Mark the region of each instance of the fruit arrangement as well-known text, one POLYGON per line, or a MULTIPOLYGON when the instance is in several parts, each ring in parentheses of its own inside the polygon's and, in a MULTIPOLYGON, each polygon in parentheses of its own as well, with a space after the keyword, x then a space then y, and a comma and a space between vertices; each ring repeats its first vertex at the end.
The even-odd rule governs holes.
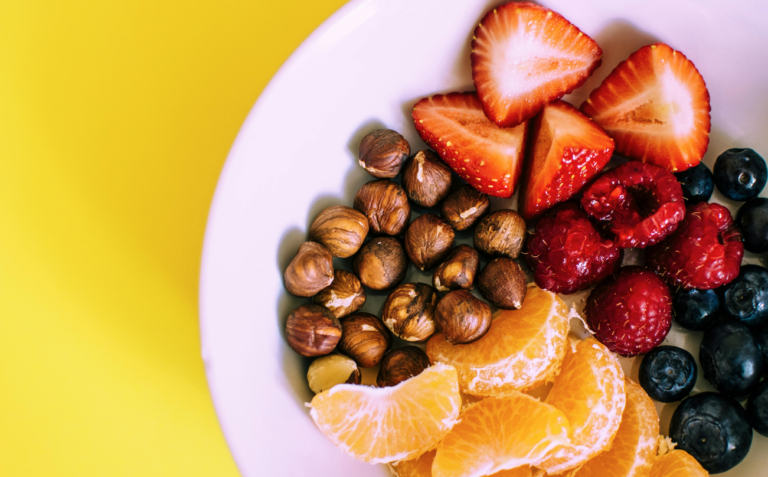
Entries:
POLYGON ((596 42, 556 12, 532 3, 506 3, 488 12, 473 32, 470 60, 475 91, 431 95, 414 103, 413 127, 429 148, 412 153, 410 144, 396 131, 380 128, 362 138, 358 162, 375 179, 359 188, 351 208, 340 204, 321 211, 284 275, 287 292, 312 299, 288 315, 284 333, 291 349, 312 360, 306 377, 314 395, 308 412, 322 433, 342 451, 361 461, 387 464, 396 477, 701 476, 724 472, 738 465, 750 450, 753 430, 768 436, 768 381, 760 381, 768 366, 768 269, 742 263, 744 252, 768 253, 768 200, 757 197, 768 180, 766 162, 752 149, 728 149, 717 158, 713 174, 701 160, 709 145, 710 105, 705 81, 687 56, 662 43, 644 46, 620 63, 578 108, 560 98, 581 86, 601 64, 602 51, 596 42), (698 356, 663 343, 673 323, 703 334, 698 356), (681 402, 671 419, 668 438, 659 435, 660 425, 654 402, 681 402), (642 355, 637 383, 624 374, 618 358, 642 355), (709 202, 715 187, 728 199, 745 201, 734 218, 726 207, 709 202), (370 292, 387 295, 377 315, 361 311, 370 292), (718 391, 692 394, 698 376, 697 357, 705 379, 718 391), (403 284, 411 264, 432 279, 403 284), (517 196, 517 210, 499 207, 491 199, 517 196), (561 296, 581 292, 586 299, 570 308, 561 296))

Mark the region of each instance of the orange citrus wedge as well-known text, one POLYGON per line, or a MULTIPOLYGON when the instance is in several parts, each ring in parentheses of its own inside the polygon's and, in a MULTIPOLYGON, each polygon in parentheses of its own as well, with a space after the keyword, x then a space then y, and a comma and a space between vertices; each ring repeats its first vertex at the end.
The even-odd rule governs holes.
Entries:
MULTIPOLYGON (((398 463, 389 465, 389 469, 394 477, 432 477, 432 467, 436 452, 437 451, 433 450, 426 453, 416 459, 407 461, 402 461, 398 463)), ((532 477, 532 471, 531 467, 525 466, 501 471, 493 474, 487 477, 532 477)))
POLYGON ((655 462, 651 470, 649 477, 706 477, 710 474, 701 466, 697 460, 684 450, 672 450, 672 451, 655 459, 655 462))

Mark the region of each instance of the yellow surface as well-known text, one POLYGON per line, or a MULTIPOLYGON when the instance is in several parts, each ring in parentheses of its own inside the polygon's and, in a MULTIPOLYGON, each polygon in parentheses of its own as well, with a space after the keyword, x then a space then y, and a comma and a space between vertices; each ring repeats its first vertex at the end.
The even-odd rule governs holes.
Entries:
POLYGON ((121 0, 7 0, 0 3, 0 476, 95 476, 238 476, 211 405, 200 355, 197 306, 198 271, 206 217, 220 169, 239 128, 262 89, 285 59, 315 27, 343 4, 345 0, 239 1, 121 0))

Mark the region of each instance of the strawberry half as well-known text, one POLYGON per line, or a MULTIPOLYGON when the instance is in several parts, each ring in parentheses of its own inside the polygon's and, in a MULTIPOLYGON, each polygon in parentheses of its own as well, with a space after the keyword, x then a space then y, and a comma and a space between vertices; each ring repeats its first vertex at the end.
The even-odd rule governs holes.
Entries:
POLYGON ((642 47, 617 66, 581 107, 582 111, 607 131, 616 142, 616 150, 623 155, 642 162, 649 162, 674 172, 698 165, 708 147, 710 127, 710 111, 709 94, 704 81, 692 62, 681 53, 662 43, 642 47))
POLYGON ((560 98, 584 83, 589 76, 601 63, 602 51, 595 42, 559 14, 541 6, 529 3, 508 3, 488 12, 474 32, 472 44, 471 63, 473 79, 487 117, 497 124, 504 127, 517 125, 537 114, 547 103, 560 98))
POLYGON ((577 193, 592 178, 603 169, 610 159, 614 148, 614 142, 604 131, 568 103, 558 100, 545 106, 543 110, 533 121, 532 141, 523 175, 523 181, 518 208, 523 217, 527 220, 539 215, 557 203, 565 201, 577 193))
POLYGON ((436 95, 420 100, 415 106, 412 114, 416 130, 424 141, 437 152, 442 159, 460 176, 482 193, 504 198, 512 197, 521 171, 528 127, 528 122, 513 128, 501 128, 487 118, 484 113, 480 101, 475 93, 451 93, 446 95, 436 95))

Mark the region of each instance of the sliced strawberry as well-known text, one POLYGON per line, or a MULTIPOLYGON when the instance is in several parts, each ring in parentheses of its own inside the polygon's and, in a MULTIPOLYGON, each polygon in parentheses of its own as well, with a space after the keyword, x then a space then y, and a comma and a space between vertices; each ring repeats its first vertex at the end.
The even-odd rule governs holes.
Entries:
POLYGON ((602 51, 595 42, 559 14, 541 6, 529 3, 508 3, 488 12, 474 32, 471 57, 472 73, 475 85, 487 116, 499 126, 514 126, 536 115, 547 103, 559 98, 583 84, 591 73, 601 64, 602 51))
POLYGON ((521 171, 528 127, 528 122, 513 128, 501 128, 487 118, 484 113, 480 101, 475 93, 451 93, 446 95, 436 95, 422 99, 414 107, 412 115, 416 129, 423 140, 435 150, 439 155, 455 172, 478 190, 489 195, 506 198, 513 194, 521 171))
POLYGON ((709 146, 710 114, 709 94, 704 81, 692 62, 681 53, 662 43, 642 47, 617 66, 581 107, 582 111, 605 129, 616 142, 616 150, 623 155, 642 162, 649 162, 673 172, 685 170, 698 164, 709 146))
POLYGON ((557 203, 565 201, 577 193, 593 177, 602 170, 611 158, 615 143, 604 131, 568 103, 559 100, 548 104, 533 122, 532 142, 524 170, 518 209, 526 220, 537 216, 557 203))

